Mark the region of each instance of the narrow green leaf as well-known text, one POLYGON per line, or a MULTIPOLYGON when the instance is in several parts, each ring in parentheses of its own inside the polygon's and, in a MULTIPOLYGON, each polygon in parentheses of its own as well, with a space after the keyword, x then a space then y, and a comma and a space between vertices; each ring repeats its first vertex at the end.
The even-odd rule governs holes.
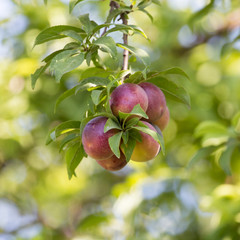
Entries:
POLYGON ((101 50, 108 52, 111 56, 112 58, 116 58, 117 54, 117 50, 115 41, 111 37, 107 36, 104 36, 99 38, 94 42, 93 43, 93 44, 99 46, 101 50))
POLYGON ((122 130, 121 126, 120 126, 119 122, 114 121, 112 118, 109 118, 106 123, 104 127, 104 133, 105 133, 110 130, 113 129, 117 129, 122 130))
POLYGON ((145 9, 144 8, 140 8, 139 10, 146 14, 150 19, 152 23, 153 21, 154 20, 152 15, 145 9))
POLYGON ((70 134, 65 137, 62 140, 59 147, 59 151, 60 153, 63 149, 64 151, 67 144, 68 146, 68 144, 73 142, 74 143, 76 142, 74 141, 79 141, 79 145, 81 141, 81 136, 80 138, 79 134, 73 133, 74 134, 70 134))
POLYGON ((125 133, 124 131, 122 135, 123 143, 126 145, 129 139, 129 131, 125 131, 125 133))
POLYGON ((216 151, 218 147, 214 146, 207 146, 209 147, 202 148, 194 154, 194 155, 189 162, 187 166, 187 170, 188 169, 192 168, 194 164, 195 164, 200 160, 206 158, 210 155, 215 151, 216 151))
POLYGON ((65 155, 65 157, 67 165, 68 174, 69 180, 71 179, 73 175, 76 176, 75 171, 76 168, 79 164, 83 158, 85 154, 84 155, 84 151, 83 146, 78 143, 72 147, 68 149, 65 155))
POLYGON ((136 6, 140 9, 143 9, 150 5, 152 2, 152 0, 143 0, 136 6))
POLYGON ((128 83, 135 83, 137 84, 143 80, 143 76, 142 71, 138 71, 133 74, 128 77, 130 78, 128 78, 123 82, 128 83))
POLYGON ((118 159, 119 157, 120 159, 120 143, 122 135, 122 131, 114 135, 108 139, 109 145, 112 151, 118 159))
POLYGON ((129 137, 127 144, 122 144, 121 147, 123 150, 125 157, 126 157, 126 161, 129 162, 129 160, 130 160, 134 149, 136 145, 136 139, 135 139, 131 137, 129 137))
POLYGON ((82 36, 85 36, 85 32, 82 29, 75 27, 67 25, 60 25, 56 26, 50 27, 46 29, 39 33, 35 40, 34 46, 41 44, 45 42, 57 39, 59 39, 67 37, 68 36, 63 33, 70 30, 80 34, 82 34, 82 36))
POLYGON ((157 5, 161 6, 161 4, 159 0, 152 0, 153 3, 157 5))
POLYGON ((235 141, 236 140, 230 139, 228 143, 227 144, 226 150, 223 152, 219 160, 219 164, 224 171, 227 175, 231 175, 231 159, 233 152, 237 145, 235 141))
POLYGON ((124 122, 131 116, 138 116, 142 118, 142 117, 148 119, 148 117, 145 111, 141 108, 140 104, 137 104, 137 106, 136 104, 130 113, 126 113, 119 111, 119 115, 120 119, 124 120, 124 122))
POLYGON ((32 89, 34 89, 36 84, 37 79, 43 74, 49 65, 48 63, 46 64, 43 66, 42 66, 38 69, 32 74, 31 75, 31 83, 32 89))
POLYGON ((94 28, 98 26, 99 25, 95 22, 90 20, 89 15, 90 14, 83 14, 85 15, 81 15, 80 14, 79 19, 81 23, 83 28, 87 34, 91 34, 94 28))
POLYGON ((178 102, 185 104, 190 108, 190 99, 189 95, 185 89, 184 88, 177 85, 172 81, 171 80, 161 76, 160 76, 152 78, 148 79, 147 78, 147 82, 150 82, 154 84, 160 88, 164 93, 166 97, 170 98, 178 102))
POLYGON ((137 125, 139 121, 139 118, 135 117, 137 118, 131 118, 131 119, 127 121, 125 125, 126 125, 125 128, 131 128, 133 126, 137 125))
POLYGON ((67 121, 60 124, 56 127, 50 131, 47 137, 46 144, 47 145, 53 141, 54 141, 60 136, 67 133, 71 133, 76 132, 77 134, 80 130, 80 126, 81 122, 79 121, 75 121, 69 120, 71 121, 67 121))
POLYGON ((138 57, 144 64, 146 66, 150 65, 150 60, 149 56, 144 50, 133 47, 125 44, 117 43, 117 46, 127 50, 129 51, 138 57))
POLYGON ((99 104, 100 99, 99 99, 102 92, 102 90, 94 90, 91 92, 91 96, 94 104, 97 105, 99 104))
POLYGON ((69 5, 69 13, 71 13, 76 5, 84 0, 70 0, 69 5))
POLYGON ((83 39, 80 34, 79 34, 76 32, 72 30, 66 30, 68 31, 63 31, 62 34, 73 39, 78 41, 78 42, 82 43, 83 39))
POLYGON ((54 74, 57 82, 59 82, 63 75, 68 72, 73 70, 79 66, 80 65, 81 65, 84 60, 84 54, 82 53, 77 53, 77 51, 75 50, 67 50, 65 51, 60 53, 55 56, 52 60, 50 64, 50 70, 55 73, 54 74))
POLYGON ((46 62, 47 64, 51 59, 52 61, 52 58, 56 56, 58 54, 66 50, 64 49, 60 49, 62 50, 58 50, 52 53, 43 59, 42 62, 46 62))

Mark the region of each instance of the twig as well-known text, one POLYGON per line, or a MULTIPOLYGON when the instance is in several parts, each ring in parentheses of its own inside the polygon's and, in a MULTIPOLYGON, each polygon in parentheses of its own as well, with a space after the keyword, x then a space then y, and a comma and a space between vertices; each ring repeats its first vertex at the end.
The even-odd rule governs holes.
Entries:
MULTIPOLYGON (((110 1, 110 8, 109 15, 114 11, 112 10, 119 8, 120 7, 119 4, 114 1, 110 1)), ((108 27, 107 25, 104 29, 102 35, 101 33, 101 37, 105 34, 108 28, 108 27)), ((106 20, 105 25, 107 22, 106 20)))
MULTIPOLYGON (((123 57, 123 65, 122 70, 127 70, 128 68, 128 62, 129 51, 125 49, 124 48, 123 57)), ((128 25, 128 21, 125 14, 127 13, 122 13, 121 16, 122 21, 124 25, 128 25)), ((126 46, 128 43, 128 34, 123 34, 123 42, 126 46)), ((125 76, 122 80, 123 83, 125 79, 125 76)))

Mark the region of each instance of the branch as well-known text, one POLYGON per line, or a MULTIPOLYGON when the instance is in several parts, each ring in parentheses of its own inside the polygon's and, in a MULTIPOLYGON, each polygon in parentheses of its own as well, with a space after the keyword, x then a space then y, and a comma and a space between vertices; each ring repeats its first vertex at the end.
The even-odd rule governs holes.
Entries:
MULTIPOLYGON (((114 11, 112 10, 119 8, 120 7, 119 4, 114 1, 110 1, 110 6, 109 15, 114 11)), ((101 37, 105 34, 108 28, 108 27, 107 25, 104 29, 103 34, 102 32, 101 37)), ((104 22, 107 23, 107 22, 108 21, 104 22)))
MULTIPOLYGON (((127 70, 128 68, 128 61, 129 51, 125 49, 124 48, 123 57, 123 65, 122 70, 127 70)), ((122 13, 121 16, 122 21, 124 25, 128 25, 128 21, 125 14, 127 13, 122 13)), ((127 45, 128 43, 128 34, 123 34, 123 43, 127 45)), ((123 83, 125 79, 125 76, 122 80, 123 83)))

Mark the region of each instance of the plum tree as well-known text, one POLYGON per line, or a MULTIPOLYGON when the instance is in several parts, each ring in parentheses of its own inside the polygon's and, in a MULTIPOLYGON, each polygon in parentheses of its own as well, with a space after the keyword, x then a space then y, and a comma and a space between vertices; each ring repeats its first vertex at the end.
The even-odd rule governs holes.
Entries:
POLYGON ((166 108, 166 102, 165 97, 162 91, 155 85, 151 83, 148 82, 144 82, 139 84, 144 90, 146 92, 148 99, 148 107, 146 112, 149 118, 148 121, 152 122, 160 118, 164 112, 166 108))
POLYGON ((170 115, 168 107, 167 106, 162 116, 156 120, 152 122, 154 123, 153 124, 157 125, 162 131, 167 127, 169 121, 170 115))
MULTIPOLYGON (((158 155, 160 148, 160 147, 159 143, 155 140, 154 141, 153 137, 145 133, 140 131, 142 141, 141 142, 137 141, 131 157, 131 160, 138 162, 143 162, 148 161, 152 159, 158 155)), ((150 129, 156 132, 157 132, 155 128, 149 123, 145 121, 140 121, 143 123, 150 129)))
POLYGON ((130 113, 134 107, 135 105, 140 104, 141 108, 145 111, 147 110, 148 104, 148 99, 147 95, 143 89, 139 86, 136 84, 130 83, 126 83, 117 87, 112 93, 110 99, 110 106, 112 111, 115 116, 118 116, 120 111, 124 113, 130 113))

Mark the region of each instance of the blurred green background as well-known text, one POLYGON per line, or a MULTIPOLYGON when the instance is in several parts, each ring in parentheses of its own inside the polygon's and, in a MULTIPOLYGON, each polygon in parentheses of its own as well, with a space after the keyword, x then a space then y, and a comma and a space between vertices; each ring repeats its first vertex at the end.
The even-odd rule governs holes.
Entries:
MULTIPOLYGON (((207 5, 210 1, 200 0, 161 0, 162 6, 153 5, 147 9, 154 17, 154 23, 141 12, 131 14, 129 22, 140 26, 151 39, 151 43, 137 35, 129 40, 132 45, 143 48, 149 53, 152 63, 151 70, 160 70, 175 66, 181 67, 190 77, 191 81, 184 83, 190 94, 192 105, 191 109, 175 102, 168 101, 171 117, 170 123, 164 133, 166 145, 166 156, 159 155, 155 160, 145 163, 131 163, 123 169, 114 173, 104 170, 92 159, 84 159, 77 169, 77 177, 69 181, 64 158, 58 151, 57 142, 46 147, 45 142, 48 131, 59 122, 70 120, 78 120, 81 112, 78 106, 81 96, 72 97, 62 103, 55 114, 53 110, 56 99, 61 93, 75 84, 80 76, 88 67, 84 64, 77 70, 65 75, 61 83, 57 84, 49 73, 44 74, 38 82, 34 91, 31 89, 30 76, 40 64, 41 59, 48 54, 62 47, 67 40, 60 40, 32 48, 35 38, 39 32, 49 26, 69 24, 79 26, 76 16, 86 13, 99 24, 104 22, 109 9, 109 1, 84 1, 76 6, 71 16, 68 11, 68 0, 49 0, 47 6, 40 0, 2 0, 0 8, 0 199, 0 240, 18 240, 23 239, 46 240, 99 240, 103 239, 120 240, 240 240, 240 151, 235 151, 231 159, 233 175, 228 177, 220 167, 216 157, 205 157, 190 169, 185 168, 194 154, 204 143, 194 136, 195 129, 202 121, 215 121, 229 127, 240 106, 240 6, 239 1, 215 0, 209 9, 202 13, 198 11, 207 5)), ((137 70, 142 67, 139 63, 131 62, 131 69, 137 70)), ((122 41, 120 34, 112 34, 114 38, 122 41)), ((113 68, 116 63, 108 61, 109 66, 113 68)))

